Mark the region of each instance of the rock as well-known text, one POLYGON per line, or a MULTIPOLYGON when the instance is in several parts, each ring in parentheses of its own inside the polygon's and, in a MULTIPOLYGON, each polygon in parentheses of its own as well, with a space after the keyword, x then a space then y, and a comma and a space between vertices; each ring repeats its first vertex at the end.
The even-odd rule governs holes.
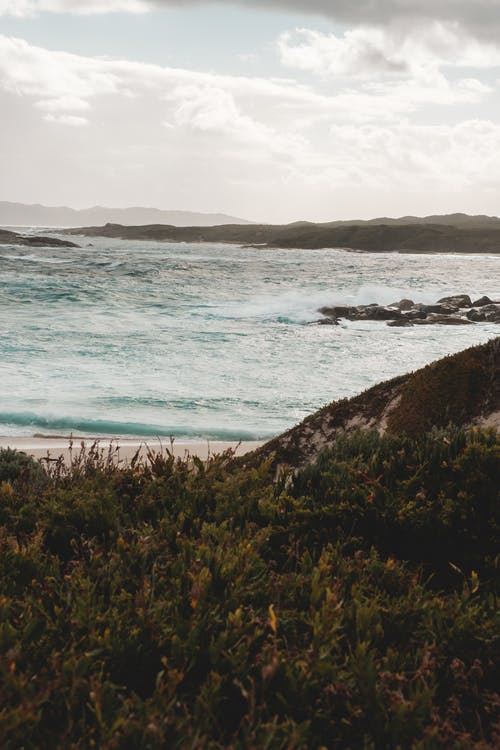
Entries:
POLYGON ((336 318, 340 317, 344 317, 350 319, 350 316, 356 314, 359 309, 353 306, 335 306, 333 307, 325 307, 319 308, 318 312, 328 317, 336 318))
POLYGON ((401 317, 401 312, 396 309, 377 305, 376 302, 368 305, 352 306, 321 307, 318 311, 327 317, 334 318, 345 318, 349 320, 392 320, 401 317))
POLYGON ((459 309, 458 306, 454 306, 446 304, 432 304, 428 305, 424 304, 415 305, 415 309, 416 309, 427 314, 432 313, 443 315, 451 315, 457 313, 459 309))
POLYGON ((410 299, 401 299, 399 303, 399 308, 401 311, 405 311, 409 310, 414 307, 414 302, 410 299))
POLYGON ((378 306, 370 307, 364 311, 365 319, 370 320, 394 320, 398 319, 402 317, 402 313, 398 310, 392 309, 388 307, 378 306))
POLYGON ((481 312, 486 314, 490 313, 494 313, 498 310, 500 309, 500 303, 492 303, 482 307, 481 312))
POLYGON ((9 230, 0 230, 0 244, 11 244, 37 248, 54 247, 77 248, 80 246, 70 241, 48 236, 36 236, 34 235, 24 236, 9 230))
POLYGON ((413 308, 415 304, 413 300, 407 299, 403 299, 398 302, 391 303, 388 307, 397 309, 401 311, 405 311, 413 308))
POLYGON ((423 319, 427 318, 427 313, 422 310, 413 308, 409 310, 403 314, 403 318, 408 320, 423 319))
POLYGON ((486 316, 484 312, 476 309, 472 309, 467 312, 466 317, 470 320, 474 322, 483 322, 486 320, 486 316))
POLYGON ((447 304, 461 308, 471 307, 472 303, 471 299, 468 295, 462 294, 464 295, 455 295, 447 297, 442 298, 437 301, 438 304, 447 304))
POLYGON ((479 322, 493 322, 497 323, 500 322, 500 304, 492 303, 483 305, 480 309, 471 309, 467 314, 467 319, 479 322))
POLYGON ((463 317, 457 317, 448 315, 430 314, 424 319, 419 319, 413 320, 414 324, 425 325, 439 324, 442 325, 468 325, 473 324, 471 320, 463 317))
POLYGON ((307 325, 339 325, 339 323, 337 319, 332 317, 327 317, 314 321, 308 322, 307 325))
POLYGON ((481 307, 492 303, 492 301, 489 297, 485 296, 484 296, 479 299, 475 301, 472 303, 472 307, 481 307))
POLYGON ((392 321, 388 324, 397 327, 404 327, 414 323, 418 324, 465 325, 477 322, 500 322, 500 302, 491 301, 488 296, 483 296, 472 304, 471 299, 467 294, 444 297, 434 304, 415 303, 410 299, 402 299, 387 306, 380 305, 376 303, 354 306, 343 305, 319 308, 319 312, 326 317, 315 323, 323 325, 335 325, 343 318, 353 321, 392 321), (470 308, 466 314, 466 308, 470 308))
POLYGON ((409 317, 405 316, 404 316, 399 319, 391 321, 390 321, 386 324, 391 327, 409 327, 413 325, 412 321, 409 317))
POLYGON ((487 322, 500 323, 500 305, 493 305, 482 308, 481 312, 485 311, 485 317, 487 322))

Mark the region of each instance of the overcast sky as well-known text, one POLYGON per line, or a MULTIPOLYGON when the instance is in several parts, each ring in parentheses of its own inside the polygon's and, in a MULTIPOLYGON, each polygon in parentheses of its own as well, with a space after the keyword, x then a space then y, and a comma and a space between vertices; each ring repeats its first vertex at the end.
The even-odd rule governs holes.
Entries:
POLYGON ((255 220, 272 221, 314 220, 452 212, 500 214, 500 0, 227 0, 220 2, 177 0, 0 0, 0 200, 83 207, 98 204, 112 206, 143 205, 169 209, 224 212, 255 220))

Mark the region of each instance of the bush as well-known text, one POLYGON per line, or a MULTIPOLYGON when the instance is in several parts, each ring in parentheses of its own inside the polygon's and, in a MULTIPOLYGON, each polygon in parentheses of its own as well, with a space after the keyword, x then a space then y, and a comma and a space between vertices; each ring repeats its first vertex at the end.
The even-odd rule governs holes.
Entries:
POLYGON ((32 457, 23 452, 8 448, 4 449, 0 449, 0 482, 8 482, 12 483, 21 480, 34 482, 46 479, 46 474, 41 464, 32 457))
POLYGON ((204 462, 176 460, 169 454, 123 469, 88 461, 65 472, 58 467, 43 490, 36 482, 4 483, 0 498, 0 746, 6 750, 52 748, 212 748, 363 748, 375 750, 499 747, 497 673, 499 652, 495 552, 498 548, 498 477, 500 442, 496 433, 471 433, 450 429, 414 439, 381 438, 368 432, 340 441, 313 465, 276 485, 269 480, 269 464, 244 470, 226 454, 204 462))

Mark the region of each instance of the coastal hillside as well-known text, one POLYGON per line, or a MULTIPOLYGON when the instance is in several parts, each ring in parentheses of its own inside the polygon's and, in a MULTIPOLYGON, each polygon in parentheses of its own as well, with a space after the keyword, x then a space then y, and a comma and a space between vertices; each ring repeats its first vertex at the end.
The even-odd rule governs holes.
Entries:
POLYGON ((414 436, 425 433, 434 427, 442 428, 449 424, 500 428, 500 336, 485 344, 470 348, 455 355, 446 357, 416 371, 392 379, 377 385, 354 398, 335 401, 309 416, 301 423, 267 443, 254 454, 256 461, 272 456, 275 463, 299 467, 317 458, 321 451, 332 444, 338 437, 359 430, 376 430, 380 433, 405 434, 414 436))
POLYGON ((315 224, 307 222, 297 222, 287 225, 267 225, 259 224, 243 225, 229 224, 212 227, 178 227, 161 224, 134 226, 125 226, 117 224, 83 227, 67 230, 70 234, 111 237, 134 240, 182 242, 224 242, 272 247, 313 249, 326 248, 343 248, 367 252, 395 251, 413 253, 425 252, 448 253, 500 253, 500 220, 493 217, 469 217, 459 214, 442 217, 431 217, 427 220, 409 216, 399 220, 378 219, 367 222, 336 222, 325 224, 315 224))

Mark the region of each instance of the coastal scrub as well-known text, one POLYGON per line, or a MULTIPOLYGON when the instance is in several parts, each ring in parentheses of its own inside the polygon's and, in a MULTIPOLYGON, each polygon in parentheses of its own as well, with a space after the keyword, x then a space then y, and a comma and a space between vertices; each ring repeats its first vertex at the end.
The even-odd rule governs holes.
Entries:
POLYGON ((122 469, 96 455, 90 460, 76 459, 72 467, 50 464, 43 481, 23 468, 25 459, 18 455, 19 472, 1 480, 0 497, 0 745, 6 750, 50 748, 353 748, 496 748, 500 742, 498 682, 498 584, 500 443, 497 433, 448 429, 413 438, 381 437, 375 433, 358 433, 340 440, 313 464, 274 483, 270 478, 270 461, 246 469, 228 453, 205 461, 176 459, 167 452, 122 469))

